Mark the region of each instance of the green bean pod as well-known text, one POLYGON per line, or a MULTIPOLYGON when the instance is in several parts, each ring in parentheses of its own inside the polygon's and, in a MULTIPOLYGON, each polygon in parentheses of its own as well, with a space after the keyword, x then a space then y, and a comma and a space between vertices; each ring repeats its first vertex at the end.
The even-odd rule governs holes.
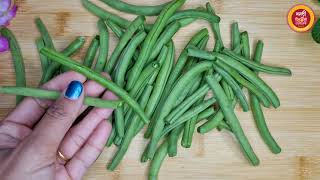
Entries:
POLYGON ((168 156, 171 157, 175 157, 177 154, 177 146, 178 140, 182 133, 184 129, 184 124, 181 125, 177 127, 178 128, 173 129, 168 137, 168 156))
MULTIPOLYGON (((130 123, 128 128, 125 129, 127 129, 121 145, 113 158, 111 162, 108 166, 108 169, 112 171, 116 168, 123 158, 128 149, 129 146, 133 138, 135 137, 137 129, 139 128, 141 121, 140 119, 139 121, 139 116, 135 115, 134 116, 132 119, 132 122, 130 123)), ((139 102, 142 108, 145 108, 151 93, 153 89, 153 87, 152 85, 148 85, 140 99, 139 102)))
MULTIPOLYGON (((220 26, 219 23, 214 23, 210 22, 211 27, 214 34, 215 40, 216 41, 215 46, 215 50, 216 52, 221 50, 222 46, 223 48, 224 46, 222 39, 220 30, 220 26), (217 44, 217 48, 216 46, 217 44)), ((212 6, 211 6, 209 2, 206 3, 206 8, 208 12, 209 13, 213 15, 216 15, 215 11, 212 6)))
POLYGON ((163 129, 165 124, 164 119, 170 112, 172 109, 179 95, 183 90, 186 85, 189 84, 189 80, 200 75, 203 72, 208 70, 213 67, 211 62, 203 62, 196 65, 189 71, 177 82, 175 86, 172 90, 165 102, 165 106, 162 107, 160 116, 159 116, 157 121, 153 129, 153 130, 148 150, 147 157, 151 159, 153 156, 155 152, 156 147, 161 137, 161 133, 163 129))
POLYGON ((233 50, 241 44, 241 40, 240 35, 239 27, 237 22, 233 22, 235 23, 232 23, 231 28, 231 44, 232 50, 233 50))
POLYGON ((153 50, 153 47, 161 33, 165 27, 169 18, 173 15, 175 11, 181 7, 185 2, 187 0, 175 0, 171 2, 162 10, 162 11, 158 17, 154 25, 151 30, 148 34, 144 42, 140 53, 138 59, 134 65, 131 72, 130 71, 129 78, 127 84, 126 89, 130 89, 134 86, 133 85, 138 78, 144 66, 147 62, 152 50, 153 50))
POLYGON ((106 21, 105 21, 107 25, 118 38, 120 38, 124 33, 122 29, 115 23, 111 20, 110 19, 106 19, 106 21))
POLYGON ((138 16, 129 26, 125 33, 122 35, 117 46, 115 48, 105 68, 104 69, 105 72, 107 72, 111 73, 121 53, 136 31, 138 30, 138 28, 142 26, 145 20, 145 17, 143 16, 138 16))
POLYGON ((161 166, 163 161, 167 155, 168 146, 168 142, 166 141, 164 141, 159 147, 154 157, 151 162, 151 164, 149 170, 149 180, 157 180, 160 169, 161 166))
MULTIPOLYGON (((8 39, 14 66, 16 77, 16 86, 20 87, 24 87, 26 86, 25 69, 23 58, 23 57, 20 46, 13 33, 8 28, 2 27, 4 28, 0 29, 0 34, 8 39)), ((23 100, 23 96, 16 96, 16 104, 18 104, 23 100)))
MULTIPOLYGON (((214 70, 220 74, 226 82, 231 88, 235 94, 236 96, 239 100, 241 106, 244 112, 250 111, 249 110, 249 105, 245 95, 244 94, 241 87, 239 85, 233 78, 233 77, 221 68, 215 64, 213 67, 214 67, 214 70)), ((228 98, 231 99, 232 99, 232 97, 228 98)))
POLYGON ((216 99, 215 98, 211 98, 209 99, 204 101, 198 105, 194 107, 193 107, 186 112, 174 122, 164 128, 162 132, 160 137, 162 137, 166 135, 172 130, 180 125, 193 118, 193 117, 197 117, 199 113, 203 112, 205 110, 209 107, 211 107, 216 101, 216 99))
MULTIPOLYGON (((69 44, 62 52, 64 54, 68 56, 72 56, 73 55, 79 50, 80 50, 80 49, 85 43, 85 37, 81 36, 78 37, 69 44)), ((63 72, 69 71, 69 69, 63 66, 61 68, 62 73, 63 72)))
POLYGON ((223 53, 245 65, 250 68, 251 68, 260 72, 263 72, 271 74, 282 75, 287 75, 291 76, 292 73, 291 72, 289 69, 280 67, 274 67, 261 64, 259 64, 253 61, 251 61, 248 59, 238 55, 231 51, 227 49, 223 49, 223 53))
POLYGON ((242 53, 243 57, 248 58, 246 59, 250 59, 250 45, 248 33, 245 31, 240 34, 241 43, 244 47, 242 49, 242 53))
POLYGON ((89 79, 93 80, 105 87, 114 93, 126 103, 141 117, 142 121, 146 123, 150 120, 148 118, 144 113, 144 112, 137 102, 129 96, 127 92, 108 79, 92 70, 69 58, 60 53, 54 51, 47 48, 42 48, 41 53, 54 61, 58 62, 79 73, 84 75, 85 76, 89 79))
POLYGON ((149 61, 155 59, 159 54, 163 46, 169 42, 175 34, 181 27, 181 23, 180 25, 179 21, 176 21, 167 26, 161 34, 154 46, 153 51, 152 51, 150 56, 149 61))
MULTIPOLYGON (((262 138, 269 148, 274 154, 277 154, 281 152, 281 148, 277 143, 272 136, 266 123, 264 115, 258 99, 257 96, 251 93, 250 94, 250 102, 253 116, 256 123, 256 125, 262 138)), ((262 41, 258 41, 255 52, 254 57, 254 61, 258 63, 260 63, 263 49, 263 43, 262 41)))
POLYGON ((45 48, 45 46, 44 42, 42 38, 37 38, 35 43, 36 43, 37 50, 39 54, 39 57, 41 65, 42 73, 46 73, 45 72, 48 66, 48 59, 44 56, 41 54, 40 55, 40 51, 44 46, 45 48))
POLYGON ((113 118, 112 114, 109 118, 109 122, 110 120, 112 124, 112 129, 107 141, 105 146, 107 147, 111 147, 111 145, 112 145, 114 140, 116 136, 115 126, 112 119, 113 119, 113 118))
POLYGON ((119 63, 117 66, 117 67, 114 72, 115 74, 114 79, 117 84, 121 87, 124 87, 125 83, 125 76, 127 72, 129 66, 135 52, 140 44, 142 43, 146 36, 146 34, 144 31, 140 31, 140 32, 133 36, 131 40, 128 44, 127 46, 122 53, 119 59, 119 63))
POLYGON ((110 19, 114 22, 120 26, 124 28, 127 28, 129 25, 130 23, 131 22, 123 18, 109 12, 99 7, 91 2, 87 0, 81 0, 83 7, 84 7, 90 12, 96 16, 102 19, 107 20, 105 19, 110 19))
POLYGON ((198 116, 197 123, 198 123, 203 120, 207 118, 216 113, 217 112, 213 109, 215 108, 210 107, 208 108, 202 112, 198 114, 198 116))
POLYGON ((182 19, 188 18, 201 19, 207 20, 208 22, 215 23, 219 23, 220 21, 220 17, 209 13, 201 10, 195 9, 188 9, 186 10, 182 10, 177 12, 169 19, 168 23, 170 23, 177 20, 182 19))
POLYGON ((208 84, 216 96, 217 100, 224 115, 226 120, 229 122, 232 129, 236 137, 239 142, 242 149, 245 155, 255 167, 259 164, 259 160, 257 156, 255 154, 249 142, 242 129, 238 119, 237 118, 234 112, 230 102, 227 97, 222 88, 212 75, 209 75, 205 77, 208 84))
MULTIPOLYGON (((61 93, 57 91, 46 90, 34 88, 20 87, 21 86, 15 87, 11 87, 8 86, 4 87, 0 87, 0 93, 14 95, 18 95, 28 97, 33 97, 43 99, 55 100, 61 96, 61 93)), ((98 98, 86 97, 85 96, 84 103, 85 105, 97 107, 102 108, 110 108, 114 109, 119 107, 122 106, 122 101, 118 100, 110 101, 112 100, 103 100, 98 98)))
POLYGON ((92 40, 90 44, 88 49, 87 50, 85 57, 83 61, 83 65, 89 68, 91 68, 93 64, 95 58, 99 47, 99 36, 95 36, 92 40))
POLYGON ((124 12, 138 15, 151 16, 159 15, 162 10, 163 9, 164 9, 166 5, 168 5, 169 2, 162 4, 154 6, 143 6, 135 5, 124 2, 120 0, 99 0, 105 3, 109 6, 120 11, 124 12))
POLYGON ((97 23, 97 24, 99 31, 100 38, 99 39, 99 44, 100 44, 98 57, 96 62, 94 70, 99 73, 102 72, 107 61, 108 54, 109 48, 109 34, 108 29, 105 24, 103 20, 101 19, 99 19, 97 23))

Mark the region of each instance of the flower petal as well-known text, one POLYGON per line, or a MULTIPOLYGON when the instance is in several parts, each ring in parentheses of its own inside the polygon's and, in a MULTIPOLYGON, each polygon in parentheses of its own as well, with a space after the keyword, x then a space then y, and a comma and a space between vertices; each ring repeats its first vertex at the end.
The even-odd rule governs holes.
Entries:
POLYGON ((0 37, 0 52, 4 52, 9 50, 9 44, 8 40, 4 37, 0 37))
POLYGON ((0 26, 6 26, 9 22, 10 21, 15 17, 18 9, 18 7, 14 5, 9 11, 3 14, 4 15, 0 17, 0 26))
POLYGON ((11 0, 0 0, 0 14, 2 14, 6 12, 10 8, 11 4, 11 0))

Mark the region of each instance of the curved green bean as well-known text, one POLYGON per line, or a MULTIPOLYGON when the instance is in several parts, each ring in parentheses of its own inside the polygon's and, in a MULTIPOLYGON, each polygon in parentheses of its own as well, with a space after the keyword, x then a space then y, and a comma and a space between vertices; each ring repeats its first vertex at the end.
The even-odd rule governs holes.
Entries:
MULTIPOLYGON (((250 100, 252 112, 253 116, 260 134, 262 138, 269 148, 274 154, 277 154, 281 152, 281 148, 277 143, 272 136, 266 123, 265 118, 258 99, 254 94, 250 93, 250 100)), ((258 41, 255 52, 254 57, 254 61, 258 63, 260 63, 263 49, 263 43, 262 41, 258 41)))
POLYGON ((244 133, 238 120, 234 112, 230 102, 227 97, 222 88, 212 75, 209 75, 205 77, 208 84, 216 96, 217 100, 224 115, 226 120, 229 122, 232 129, 236 137, 239 142, 242 149, 245 155, 250 161, 255 166, 259 164, 259 160, 257 156, 255 154, 247 138, 244 133))
POLYGON ((171 157, 175 157, 177 154, 177 146, 178 140, 182 133, 184 129, 184 124, 181 125, 177 127, 178 128, 173 129, 168 137, 168 156, 171 157))
POLYGON ((108 89, 113 92, 117 95, 124 101, 140 116, 142 120, 146 123, 149 121, 148 117, 146 116, 141 108, 137 102, 129 96, 127 92, 121 88, 111 81, 107 79, 103 76, 90 69, 67 57, 60 53, 54 51, 47 48, 42 48, 41 53, 48 57, 50 59, 57 62, 62 64, 75 71, 86 76, 87 78, 95 81, 108 89))
POLYGON ((238 84, 233 78, 233 77, 224 70, 216 65, 214 65, 214 70, 219 73, 226 82, 231 88, 239 100, 239 102, 241 106, 242 107, 244 112, 250 111, 249 110, 249 105, 245 95, 244 94, 241 87, 238 84))
POLYGON ((138 29, 138 28, 142 26, 145 20, 145 17, 143 16, 138 16, 129 26, 125 33, 122 35, 118 44, 115 48, 109 60, 104 69, 105 72, 107 72, 111 73, 122 51, 125 47, 134 34, 138 29))
POLYGON ((87 0, 81 0, 83 6, 90 12, 96 16, 102 19, 110 19, 114 22, 120 26, 124 28, 126 28, 129 26, 130 22, 130 21, 127 20, 109 12, 99 7, 91 2, 87 0))
POLYGON ((95 36, 92 40, 90 44, 88 49, 87 50, 85 57, 83 61, 83 65, 89 68, 91 68, 97 53, 99 46, 99 36, 95 36))
POLYGON ((142 43, 146 36, 146 34, 144 31, 140 31, 140 32, 133 36, 131 40, 128 44, 127 46, 122 53, 119 59, 119 63, 115 71, 115 81, 120 87, 124 87, 125 83, 125 75, 127 71, 134 54, 140 44, 142 43))
POLYGON ((201 10, 195 9, 189 9, 185 10, 182 10, 177 12, 169 19, 168 23, 181 19, 189 18, 202 19, 209 21, 207 22, 215 23, 219 23, 220 21, 220 17, 201 10))
POLYGON ((99 31, 100 38, 99 39, 100 43, 99 53, 95 66, 94 70, 100 73, 101 72, 102 72, 107 61, 108 54, 109 48, 109 34, 108 29, 105 24, 103 20, 101 19, 99 19, 97 23, 97 24, 99 31))
MULTIPOLYGON (((3 87, 0 87, 0 93, 4 94, 17 95, 28 97, 33 97, 43 99, 55 100, 61 96, 61 93, 57 91, 39 89, 37 88, 17 87, 12 87, 7 86, 3 87)), ((115 109, 123 105, 121 100, 104 100, 97 98, 89 97, 85 97, 84 102, 85 105, 97 107, 102 108, 111 108, 115 109)))
POLYGON ((159 15, 162 10, 170 3, 168 2, 160 5, 152 6, 142 6, 134 5, 124 2, 120 0, 99 0, 105 3, 109 6, 120 11, 138 15, 152 16, 159 15))
MULTIPOLYGON (((13 33, 8 28, 4 27, 3 26, 1 30, 0 28, 0 34, 8 39, 14 66, 16 77, 16 86, 20 87, 24 87, 26 86, 25 69, 23 58, 23 57, 20 46, 13 33)), ((19 104, 23 99, 23 97, 21 96, 16 96, 16 104, 19 104)))
POLYGON ((105 21, 107 25, 112 31, 113 32, 114 32, 117 37, 120 38, 124 33, 122 29, 115 23, 111 20, 110 19, 106 19, 106 21, 105 21))
MULTIPOLYGON (((220 26, 219 23, 214 23, 210 22, 211 27, 214 34, 215 39, 216 43, 214 44, 218 46, 216 47, 215 45, 215 50, 216 52, 221 50, 222 46, 223 48, 224 46, 222 39, 220 30, 220 26)), ((206 4, 206 8, 208 12, 209 13, 213 15, 217 15, 216 14, 213 8, 208 1, 206 4)))
MULTIPOLYGON (((75 54, 85 43, 85 38, 86 37, 80 36, 78 37, 67 46, 62 52, 64 54, 68 56, 71 56, 75 54)), ((69 69, 63 66, 61 68, 62 73, 63 72, 69 71, 69 69)))
POLYGON ((170 112, 172 109, 179 95, 183 90, 186 85, 189 84, 189 80, 200 75, 203 72, 208 70, 213 67, 211 62, 203 62, 196 65, 181 78, 176 84, 169 95, 165 102, 165 106, 162 107, 160 115, 154 127, 149 145, 147 156, 150 160, 153 156, 155 152, 156 147, 161 137, 161 133, 163 129, 165 124, 164 119, 170 112))
POLYGON ((162 31, 165 27, 167 23, 167 22, 174 12, 184 4, 186 0, 175 0, 170 3, 163 9, 161 13, 158 17, 154 25, 151 30, 148 34, 145 40, 140 53, 138 59, 134 65, 131 72, 130 71, 129 78, 127 84, 126 89, 130 89, 134 86, 133 85, 138 78, 144 66, 147 62, 152 50, 153 50, 153 47, 162 31))
POLYGON ((168 142, 166 141, 164 141, 160 146, 157 151, 153 159, 152 158, 151 164, 149 170, 149 180, 157 180, 161 165, 163 161, 167 155, 168 146, 168 142))
POLYGON ((259 64, 253 61, 251 61, 248 59, 238 55, 231 51, 225 48, 221 51, 226 55, 227 55, 252 69, 256 70, 260 72, 263 72, 271 74, 284 75, 290 75, 292 74, 290 70, 286 68, 278 67, 273 67, 261 64, 259 64))
POLYGON ((179 21, 176 21, 166 27, 166 29, 162 32, 154 46, 150 56, 149 61, 155 59, 159 54, 163 46, 169 42, 175 34, 181 27, 181 23, 180 25, 179 21))

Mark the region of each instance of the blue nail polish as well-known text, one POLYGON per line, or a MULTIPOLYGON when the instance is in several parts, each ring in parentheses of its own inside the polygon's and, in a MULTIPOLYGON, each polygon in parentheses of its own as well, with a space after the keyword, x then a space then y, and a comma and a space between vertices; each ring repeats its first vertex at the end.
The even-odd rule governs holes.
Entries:
POLYGON ((73 81, 69 84, 64 96, 68 99, 73 100, 77 100, 81 95, 83 91, 83 86, 81 82, 77 81, 73 81))

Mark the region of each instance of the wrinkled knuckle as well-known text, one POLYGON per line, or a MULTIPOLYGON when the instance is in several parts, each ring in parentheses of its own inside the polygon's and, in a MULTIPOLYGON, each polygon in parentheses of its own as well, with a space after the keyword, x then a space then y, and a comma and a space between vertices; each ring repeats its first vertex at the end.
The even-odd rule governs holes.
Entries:
POLYGON ((95 151, 100 154, 103 150, 103 148, 100 148, 95 145, 88 142, 88 147, 92 149, 94 151, 95 151))
POLYGON ((69 117, 69 114, 68 113, 63 106, 60 106, 55 104, 53 105, 48 109, 47 114, 48 117, 56 120, 63 120, 69 117))

